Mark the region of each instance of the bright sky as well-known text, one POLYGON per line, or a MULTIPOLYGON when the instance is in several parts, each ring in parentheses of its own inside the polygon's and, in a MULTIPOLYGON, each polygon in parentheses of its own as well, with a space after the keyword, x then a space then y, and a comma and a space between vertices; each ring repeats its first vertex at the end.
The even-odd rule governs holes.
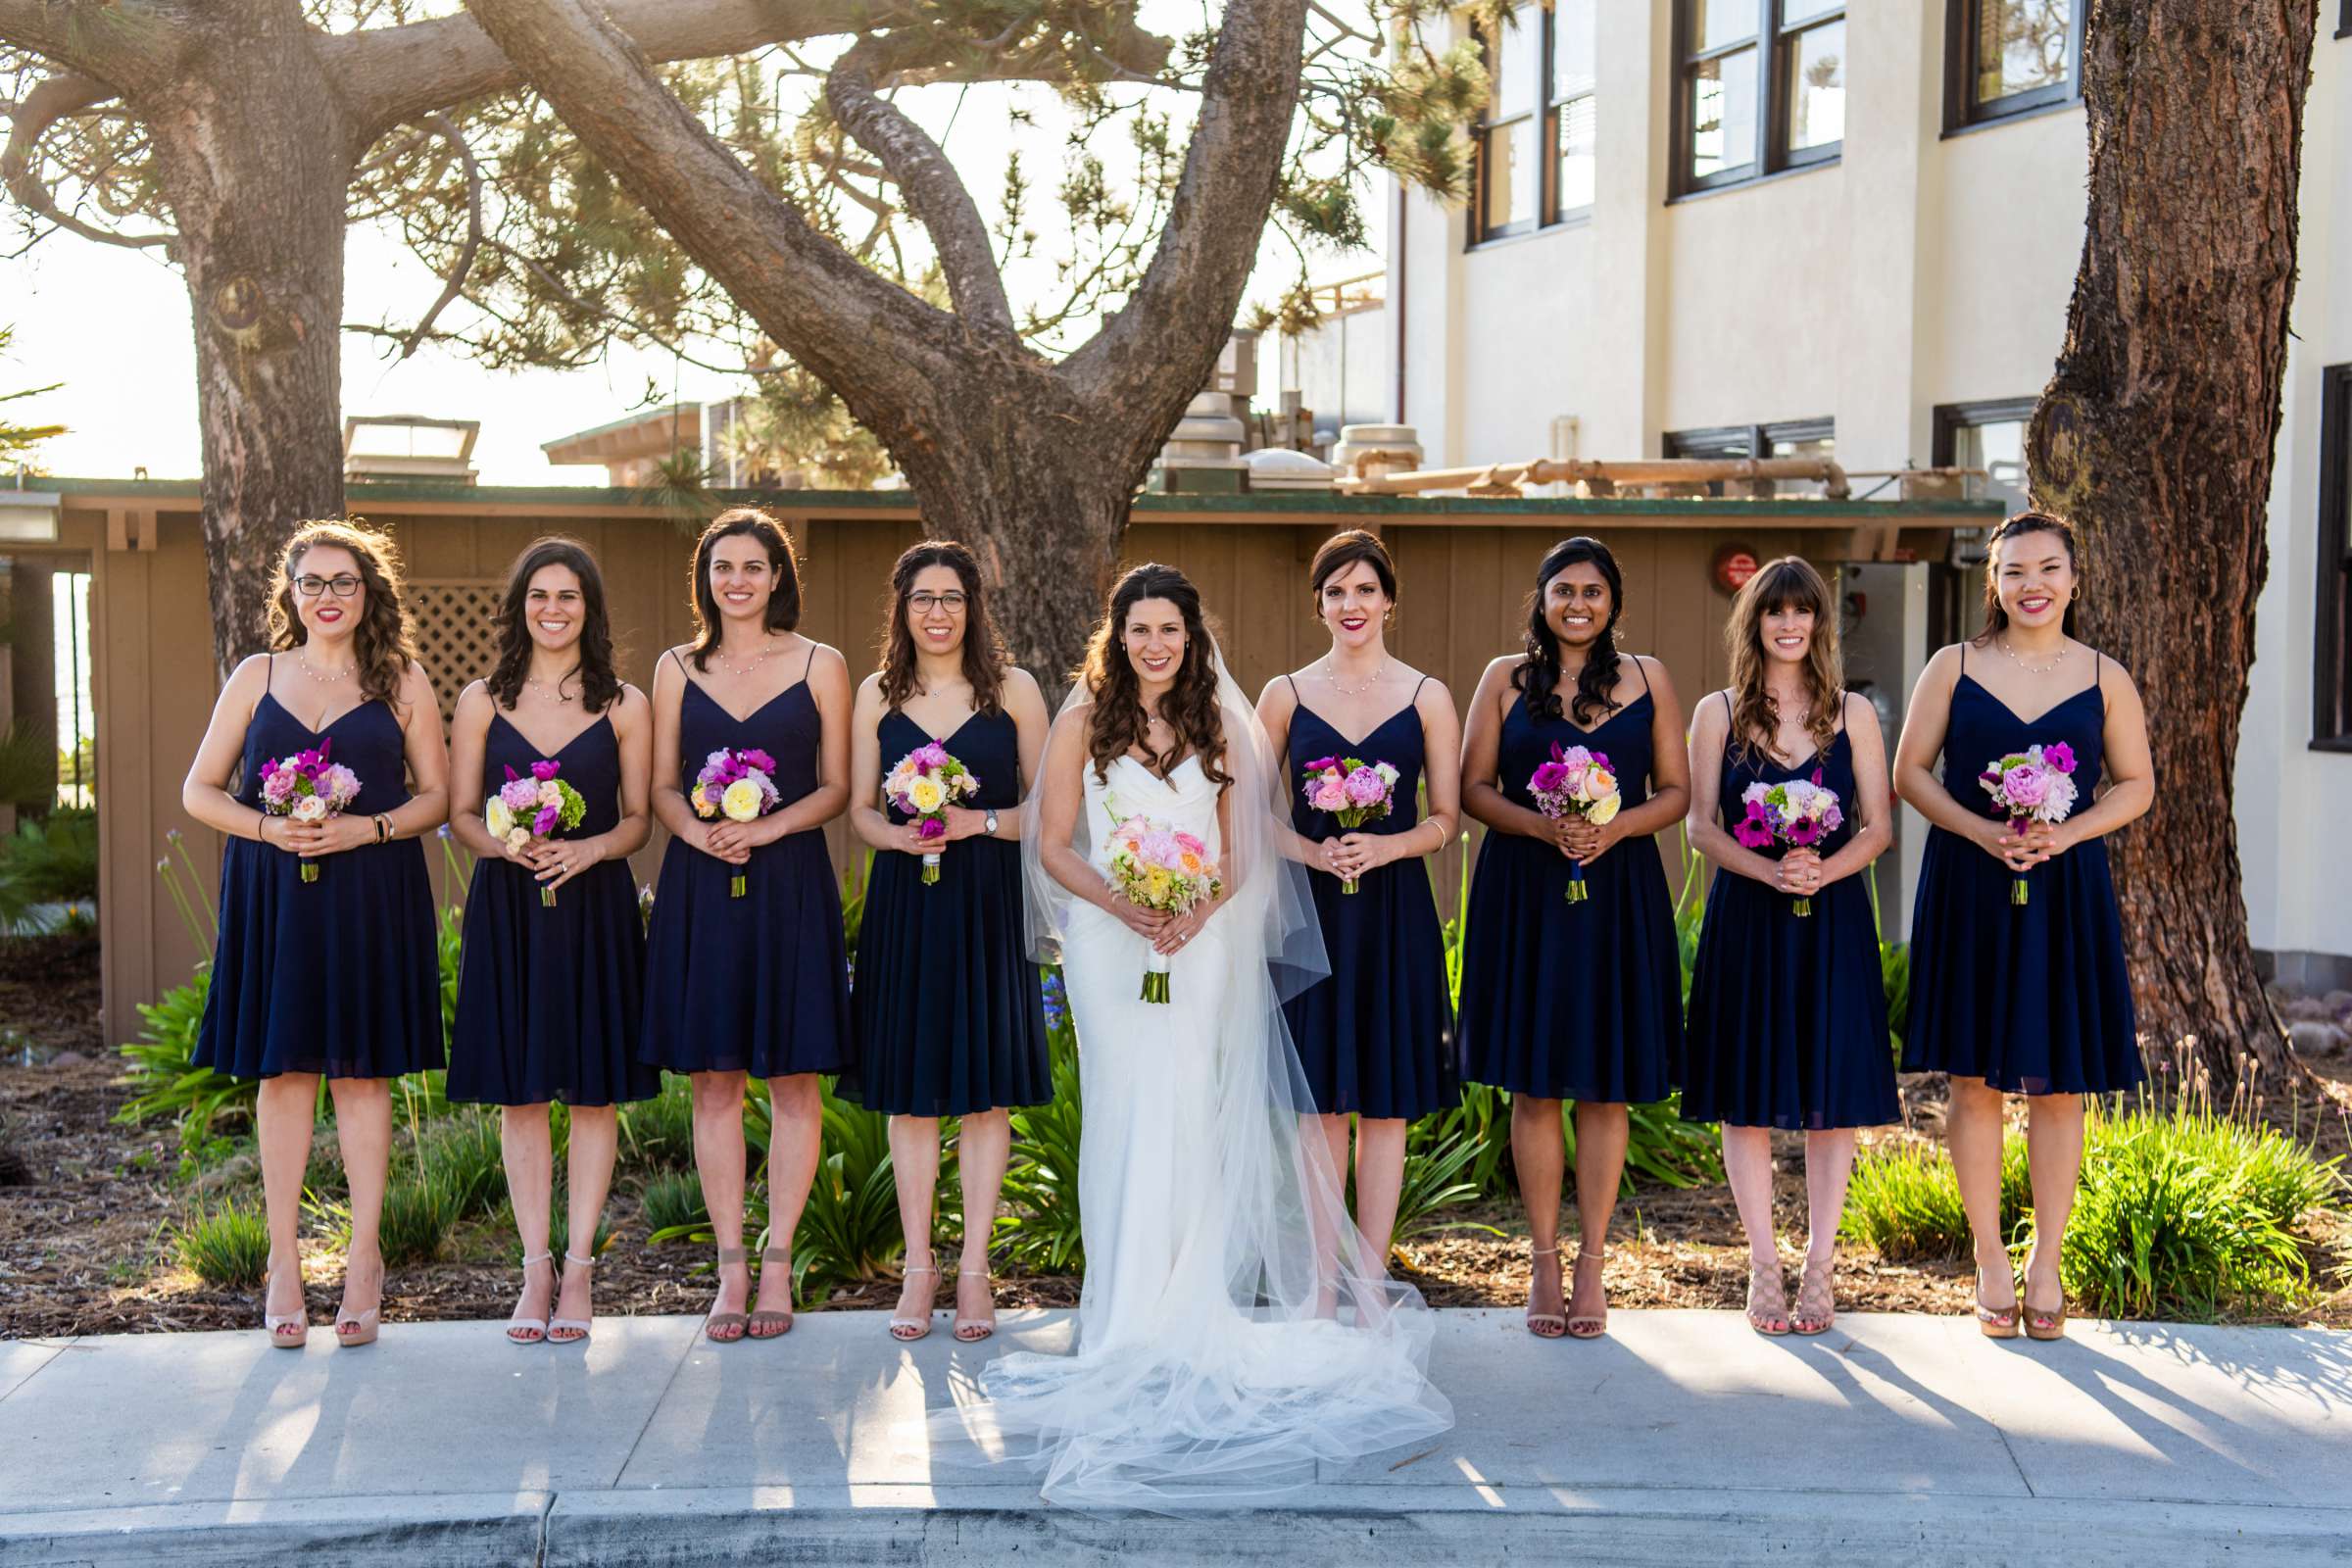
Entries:
MULTIPOLYGON (((63 381, 61 389, 11 409, 19 418, 66 424, 70 432, 42 446, 38 461, 51 473, 77 476, 194 477, 200 468, 191 318, 182 275, 158 257, 57 234, 18 261, 0 261, 0 320, 15 323, 16 342, 0 368, 0 390, 63 381)), ((602 467, 556 467, 547 463, 540 443, 623 416, 643 402, 650 378, 662 400, 708 401, 741 392, 744 383, 681 365, 659 353, 618 349, 594 368, 568 371, 492 372, 451 350, 427 346, 403 364, 385 357, 385 340, 346 333, 343 360, 344 415, 407 415, 481 420, 473 459, 484 484, 602 483, 602 467)), ((944 132, 986 219, 995 220, 1006 150, 1013 142, 1002 89, 975 91, 956 109, 956 89, 932 86, 900 100, 936 134, 944 132)), ((356 227, 349 236, 345 320, 414 319, 440 287, 396 242, 356 227)), ((1039 124, 1019 137, 1030 177, 1032 225, 1043 228, 1061 216, 1052 194, 1061 172, 1059 116, 1049 94, 1025 93, 1039 124)), ((1271 301, 1296 266, 1286 249, 1267 248, 1247 301, 1271 301)), ((1317 278, 1354 275, 1378 264, 1362 255, 1316 258, 1317 278)), ((1367 193, 1367 232, 1385 233, 1385 188, 1367 193)), ((1096 149, 1117 174, 1124 135, 1116 148, 1096 149)), ((1007 280, 1019 303, 1025 279, 1017 272, 1007 280)))

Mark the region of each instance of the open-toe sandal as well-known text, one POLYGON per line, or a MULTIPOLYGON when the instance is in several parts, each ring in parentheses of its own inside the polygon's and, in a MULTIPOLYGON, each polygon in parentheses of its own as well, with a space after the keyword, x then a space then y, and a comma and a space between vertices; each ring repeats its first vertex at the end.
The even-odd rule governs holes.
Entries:
MULTIPOLYGON (((1567 1334, 1571 1339, 1590 1340, 1604 1337, 1607 1327, 1607 1311, 1605 1304, 1598 1316, 1572 1314, 1567 1318, 1567 1334)), ((1579 1270, 1587 1258, 1587 1254, 1581 1249, 1573 1266, 1579 1270)), ((1595 1252, 1591 1258, 1598 1269, 1603 1266, 1603 1257, 1595 1252)), ((1573 1276, 1571 1280, 1571 1299, 1573 1299, 1573 1276)))
POLYGON ((1976 1291, 1974 1314, 1981 1331, 1985 1337, 2000 1340, 2015 1339, 2020 1333, 2020 1309, 2014 1298, 2015 1281, 2013 1276, 2013 1301, 2008 1307, 1996 1308, 1985 1306, 1983 1297, 1984 1271, 1979 1269, 1976 1275, 1976 1291))
POLYGON ((1787 1305, 1784 1283, 1777 1258, 1769 1263, 1751 1259, 1744 1315, 1748 1324, 1756 1333, 1769 1337, 1782 1337, 1788 1334, 1791 1327, 1787 1305))
MULTIPOLYGON (((704 1330, 707 1338, 715 1343, 729 1344, 742 1340, 748 1332, 749 1313, 741 1311, 720 1312, 713 1310, 707 1314, 704 1330)), ((716 1250, 717 1267, 721 1269, 746 1262, 748 1254, 743 1247, 723 1248, 716 1250)))
MULTIPOLYGON (((1529 1333, 1541 1339, 1560 1339, 1567 1333, 1568 1321, 1563 1313, 1536 1312, 1532 1307, 1533 1282, 1531 1276, 1531 1306, 1526 1314, 1525 1323, 1529 1333)), ((1558 1247, 1531 1249, 1531 1259, 1558 1255, 1558 1247)))
POLYGON ((1825 1333, 1835 1324, 1837 1317, 1834 1293, 1834 1260, 1817 1264, 1808 1258, 1800 1283, 1795 1311, 1791 1323, 1794 1333, 1803 1337, 1814 1337, 1825 1333))
MULTIPOLYGON (((953 1337, 960 1343, 970 1344, 982 1342, 994 1335, 996 1325, 993 1319, 993 1294, 992 1290, 991 1319, 987 1321, 975 1319, 968 1320, 961 1317, 959 1305, 952 1326, 953 1337)), ((958 1270, 958 1278, 979 1278, 985 1281, 989 1278, 989 1270, 958 1270)))
MULTIPOLYGON (((749 1313, 747 1336, 755 1341, 778 1338, 790 1331, 794 1320, 793 1313, 789 1308, 781 1310, 760 1308, 749 1313)), ((789 1250, 770 1247, 761 1250, 762 1276, 770 1263, 781 1266, 789 1273, 791 1258, 789 1250)))
MULTIPOLYGON (((548 1326, 548 1335, 551 1343, 566 1345, 584 1343, 590 1338, 593 1318, 571 1319, 551 1316, 548 1326)), ((596 1258, 575 1256, 567 1250, 564 1256, 567 1275, 570 1267, 593 1269, 596 1258)), ((559 1294, 563 1282, 559 1279, 559 1294)))
MULTIPOLYGON (((551 1324, 549 1318, 532 1318, 521 1316, 519 1303, 505 1332, 505 1337, 510 1343, 519 1346, 531 1346, 543 1343, 549 1338, 551 1324)), ((527 1284, 529 1270, 538 1263, 553 1263, 553 1253, 548 1250, 536 1254, 525 1256, 520 1264, 527 1284)))
POLYGON ((263 1278, 263 1311, 265 1331, 273 1348, 300 1349, 306 1345, 310 1326, 306 1304, 294 1313, 281 1315, 269 1313, 267 1304, 270 1273, 266 1271, 263 1278))
MULTIPOLYGON (((920 1320, 893 1314, 888 1324, 888 1331, 893 1338, 903 1343, 912 1343, 928 1336, 932 1330, 931 1313, 927 1308, 920 1320)), ((934 1264, 907 1265, 903 1271, 903 1283, 918 1276, 928 1276, 935 1280, 938 1272, 934 1264)))

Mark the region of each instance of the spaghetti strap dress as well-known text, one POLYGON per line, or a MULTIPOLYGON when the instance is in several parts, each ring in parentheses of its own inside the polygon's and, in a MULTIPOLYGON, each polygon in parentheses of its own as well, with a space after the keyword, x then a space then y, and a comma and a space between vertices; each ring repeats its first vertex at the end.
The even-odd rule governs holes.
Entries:
MULTIPOLYGON (((743 1071, 761 1079, 799 1073, 838 1073, 853 1061, 846 941, 839 888, 821 828, 808 828, 755 849, 743 869, 745 896, 729 892, 738 869, 674 838, 663 853, 648 935, 648 971, 640 1059, 673 1072, 743 1071)), ((765 750, 775 762, 781 810, 818 786, 821 717, 805 670, 803 678, 738 720, 691 676, 686 679, 680 713, 681 779, 690 785, 711 753, 726 748, 765 750)))
MULTIPOLYGON (((1794 899, 1763 883, 1718 868, 1709 890, 1691 983, 1681 1113, 1685 1120, 1812 1131, 1885 1124, 1900 1118, 1876 928, 1863 869, 1813 894, 1809 917, 1794 914, 1794 899)), ((1826 860, 1856 832, 1858 794, 1850 739, 1841 723, 1826 750, 1793 765, 1780 764, 1763 752, 1727 743, 1722 763, 1719 811, 1727 829, 1745 816, 1741 798, 1748 787, 1808 777, 1838 797, 1844 822, 1815 847, 1826 860)), ((1759 852, 1776 860, 1787 851, 1778 845, 1759 852)))
MULTIPOLYGON (((1683 1050, 1681 971, 1672 902, 1654 838, 1627 838, 1584 870, 1588 900, 1568 903, 1571 862, 1551 841, 1489 829, 1477 861, 1464 932, 1458 1029, 1461 1075, 1466 1080, 1539 1097, 1633 1103, 1664 1101, 1680 1079, 1683 1050)), ((1497 773, 1506 800, 1534 810, 1528 781, 1554 746, 1582 745, 1606 757, 1619 782, 1623 811, 1649 798, 1654 701, 1645 684, 1642 693, 1587 731, 1562 714, 1535 715, 1520 697, 1503 717, 1497 773)))
MULTIPOLYGON (((645 1100, 660 1092, 660 1072, 638 1060, 645 955, 644 929, 627 861, 602 860, 563 884, 548 906, 529 868, 502 858, 484 858, 475 866, 465 910, 464 942, 446 1092, 450 1101, 517 1105, 558 1102, 583 1107, 645 1100)), ((533 763, 552 760, 584 801, 583 821, 556 837, 575 841, 611 831, 620 818, 620 747, 609 712, 545 758, 503 713, 493 713, 484 747, 484 799, 513 775, 528 779, 533 763)))
MULTIPOLYGON (((2114 1092, 2133 1088, 2145 1078, 2116 897, 2104 839, 2080 844, 2028 871, 2029 902, 2012 904, 2014 872, 1970 840, 1932 826, 1925 847, 1914 910, 1904 1068, 1975 1078, 2004 1092, 2030 1095, 2114 1092)), ((2032 745, 2067 744, 2074 752, 2078 808, 2087 808, 2102 776, 2105 706, 2094 653, 2094 682, 2028 722, 1967 673, 1964 644, 1943 748, 1943 781, 1953 799, 1992 819, 2000 815, 1977 777, 1986 765, 2032 745)))
MULTIPOLYGON (((1459 1102, 1443 936, 1426 859, 1415 858, 1379 866, 1361 875, 1354 894, 1344 893, 1338 876, 1310 867, 1308 879, 1331 972, 1285 1004, 1286 1019, 1312 1102, 1321 1113, 1413 1120, 1459 1102)), ((1287 746, 1293 828, 1314 842, 1351 831, 1306 802, 1301 788, 1308 762, 1328 757, 1354 757, 1368 763, 1386 762, 1397 769, 1389 815, 1352 831, 1389 836, 1413 831, 1422 821, 1416 809, 1426 758, 1420 717, 1411 700, 1361 739, 1352 741, 1301 701, 1295 706, 1287 746)))
MULTIPOLYGON (((362 847, 318 858, 316 881, 302 882, 300 856, 236 836, 223 849, 218 941, 193 1064, 243 1079, 311 1072, 333 1078, 387 1078, 441 1067, 444 1059, 436 924, 422 843, 414 838, 362 847)), ((372 816, 407 804, 404 729, 388 703, 368 701, 314 732, 266 691, 248 722, 237 800, 259 809, 262 764, 315 749, 356 772, 361 789, 347 810, 372 816)))
MULTIPOLYGON (((944 846, 936 884, 921 883, 922 857, 894 851, 874 854, 858 936, 851 1002, 858 1046, 857 1070, 842 1080, 840 1092, 872 1110, 892 1115, 950 1116, 1048 1102, 1054 1095, 1040 970, 1025 950, 1020 846, 1014 841, 976 836, 944 846)), ((1021 797, 1018 732, 1010 713, 974 713, 940 743, 981 780, 971 807, 1012 816, 1021 797)), ((934 739, 911 718, 895 709, 882 716, 877 732, 885 767, 934 739)), ((893 807, 886 809, 893 824, 909 820, 893 807)))

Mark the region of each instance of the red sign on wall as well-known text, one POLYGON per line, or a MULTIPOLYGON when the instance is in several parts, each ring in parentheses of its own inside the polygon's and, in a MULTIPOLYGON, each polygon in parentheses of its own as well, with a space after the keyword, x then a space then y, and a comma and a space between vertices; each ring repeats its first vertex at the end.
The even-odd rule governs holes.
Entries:
POLYGON ((1727 594, 1735 594, 1758 569, 1760 564, 1750 547, 1740 543, 1727 543, 1719 548, 1712 559, 1711 575, 1717 587, 1727 594))

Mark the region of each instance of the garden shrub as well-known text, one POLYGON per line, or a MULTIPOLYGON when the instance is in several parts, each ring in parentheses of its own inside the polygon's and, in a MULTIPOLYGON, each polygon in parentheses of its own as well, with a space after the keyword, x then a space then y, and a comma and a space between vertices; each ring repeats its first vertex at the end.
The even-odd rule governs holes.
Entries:
POLYGON ((262 1283, 270 1255, 270 1240, 264 1211, 231 1199, 211 1206, 195 1208, 173 1234, 172 1243, 180 1261, 208 1285, 217 1288, 252 1288, 262 1283))

